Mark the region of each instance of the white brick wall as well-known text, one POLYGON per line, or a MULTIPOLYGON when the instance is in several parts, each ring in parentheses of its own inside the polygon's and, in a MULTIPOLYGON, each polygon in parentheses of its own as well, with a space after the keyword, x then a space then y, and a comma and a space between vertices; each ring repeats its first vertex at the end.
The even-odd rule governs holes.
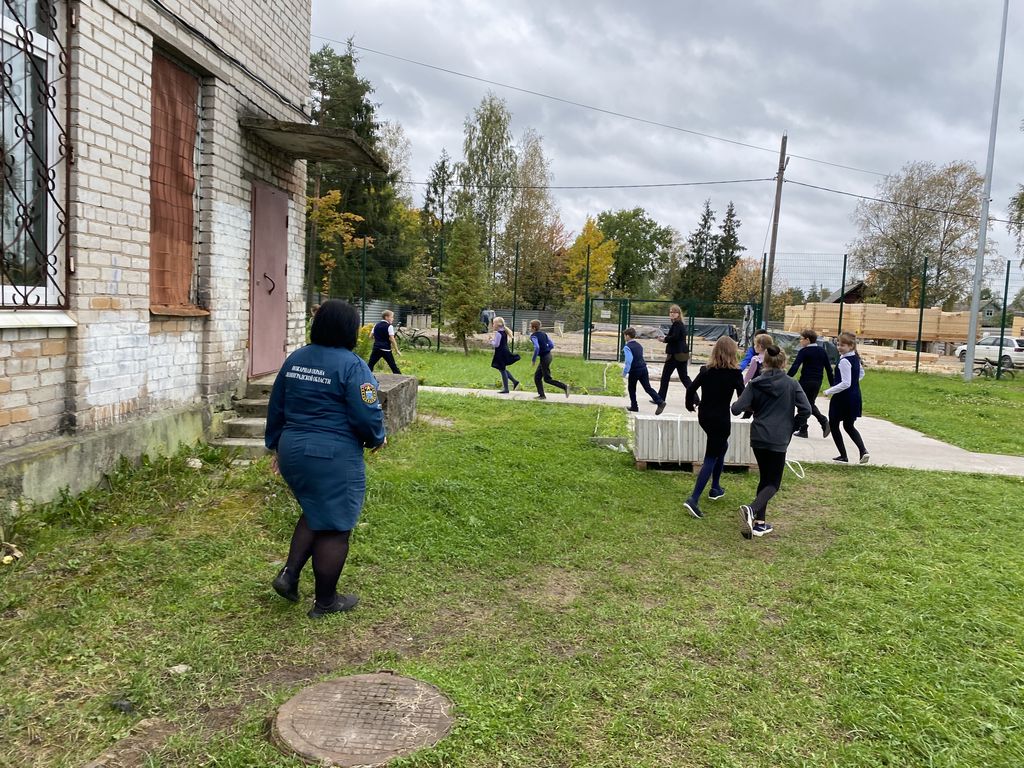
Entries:
POLYGON ((292 348, 304 340, 305 163, 290 160, 238 128, 238 118, 247 114, 302 122, 303 116, 253 79, 261 78, 293 105, 304 106, 308 95, 308 47, 311 0, 162 0, 178 22, 145 0, 80 0, 77 26, 71 37, 71 117, 68 134, 77 156, 70 172, 69 244, 76 267, 68 289, 76 329, 0 330, 0 448, 56 435, 61 424, 81 430, 101 427, 179 405, 224 400, 245 377, 248 362, 251 189, 255 179, 289 192, 288 341, 292 348), (156 45, 208 75, 201 80, 202 126, 198 260, 199 303, 210 311, 209 317, 175 318, 151 316, 149 309, 150 123, 152 53, 156 45), (193 26, 215 43, 215 48, 191 35, 181 21, 193 26), (230 62, 235 57, 249 72, 230 62))

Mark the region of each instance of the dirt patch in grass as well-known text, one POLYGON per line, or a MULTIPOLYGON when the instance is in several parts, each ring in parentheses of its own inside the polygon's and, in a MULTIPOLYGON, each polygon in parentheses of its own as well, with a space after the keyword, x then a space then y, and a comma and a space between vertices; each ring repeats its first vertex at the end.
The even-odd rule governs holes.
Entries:
POLYGON ((145 765, 150 754, 163 745, 165 741, 179 730, 179 726, 160 719, 153 718, 140 721, 133 730, 132 734, 116 743, 97 758, 86 764, 85 768, 134 768, 145 765))
POLYGON ((531 585, 523 592, 526 599, 533 603, 554 609, 566 609, 582 595, 582 587, 580 581, 580 575, 564 569, 551 567, 541 569, 534 573, 531 585))

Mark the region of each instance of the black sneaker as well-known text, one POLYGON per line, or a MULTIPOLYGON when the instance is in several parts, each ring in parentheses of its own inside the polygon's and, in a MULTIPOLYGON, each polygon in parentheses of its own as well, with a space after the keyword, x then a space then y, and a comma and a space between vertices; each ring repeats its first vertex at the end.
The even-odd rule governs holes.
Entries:
POLYGON ((684 507, 691 515, 693 517, 697 519, 701 519, 705 516, 700 509, 696 501, 692 499, 689 499, 684 502, 684 507))
POLYGON ((299 580, 290 578, 286 567, 282 567, 272 583, 273 589, 282 597, 292 602, 298 602, 300 599, 298 588, 299 580))
POLYGON ((569 398, 570 393, 570 389, 569 385, 566 385, 564 392, 565 392, 565 398, 569 398))
POLYGON ((512 390, 514 391, 518 389, 520 385, 520 381, 514 381, 513 383, 512 390))
POLYGON ((659 415, 665 410, 667 403, 664 401, 658 404, 655 411, 655 415, 659 415))
POLYGON ((541 395, 537 395, 534 399, 541 400, 547 400, 546 395, 540 394, 541 395))
POLYGON ((321 606, 315 602, 312 609, 307 614, 308 618, 317 619, 329 614, 340 612, 346 612, 351 610, 358 604, 359 600, 358 596, 354 595, 344 595, 338 594, 332 604, 328 606, 321 606))
POLYGON ((821 423, 823 435, 823 438, 828 438, 831 433, 831 429, 828 421, 824 421, 821 423))
POLYGON ((794 432, 794 436, 800 438, 809 438, 808 430, 805 428, 794 432))
POLYGON ((771 524, 764 521, 759 521, 754 524, 751 532, 753 536, 761 537, 772 532, 773 528, 771 524))
POLYGON ((848 463, 849 461, 847 456, 836 456, 838 457, 834 457, 832 461, 838 463, 848 463))
POLYGON ((725 490, 721 488, 712 488, 709 492, 708 497, 712 500, 717 500, 723 498, 725 494, 725 490))
POLYGON ((640 411, 639 410, 638 406, 636 407, 627 407, 625 410, 628 412, 636 413, 640 411))
POLYGON ((739 509, 739 513, 741 524, 741 535, 747 539, 751 539, 753 534, 754 524, 753 516, 751 508, 747 505, 741 505, 739 509))

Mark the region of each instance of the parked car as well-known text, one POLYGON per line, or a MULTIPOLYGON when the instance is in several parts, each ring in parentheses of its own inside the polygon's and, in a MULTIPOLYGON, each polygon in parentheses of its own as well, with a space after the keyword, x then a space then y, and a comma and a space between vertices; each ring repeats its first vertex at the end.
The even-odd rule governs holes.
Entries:
MULTIPOLYGON (((1002 346, 1002 363, 1004 367, 1024 367, 1024 338, 1003 337, 1002 346)), ((981 338, 975 346, 975 357, 976 361, 986 360, 993 364, 998 362, 1000 343, 1000 337, 988 335, 981 338)), ((961 345, 955 349, 955 354, 961 362, 965 362, 967 345, 961 345)))

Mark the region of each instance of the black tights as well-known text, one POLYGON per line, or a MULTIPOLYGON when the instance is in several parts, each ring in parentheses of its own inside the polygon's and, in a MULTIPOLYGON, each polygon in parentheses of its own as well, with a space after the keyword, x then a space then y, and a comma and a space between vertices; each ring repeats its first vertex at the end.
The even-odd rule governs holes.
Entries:
POLYGON ((855 425, 856 417, 851 416, 841 417, 836 413, 831 413, 829 419, 829 423, 833 439, 841 457, 846 457, 847 453, 843 438, 839 430, 840 423, 858 449, 861 456, 865 455, 867 451, 861 436, 855 425))
POLYGON ((762 448, 753 447, 760 475, 756 498, 751 502, 750 507, 756 521, 765 521, 768 503, 777 493, 780 488, 786 464, 786 453, 762 448))
POLYGON ((336 531, 332 530, 314 531, 310 529, 304 513, 299 519, 294 529, 286 565, 289 575, 297 580, 307 561, 312 557, 315 582, 315 598, 317 603, 323 606, 329 605, 335 600, 337 584, 348 554, 351 531, 336 531))

